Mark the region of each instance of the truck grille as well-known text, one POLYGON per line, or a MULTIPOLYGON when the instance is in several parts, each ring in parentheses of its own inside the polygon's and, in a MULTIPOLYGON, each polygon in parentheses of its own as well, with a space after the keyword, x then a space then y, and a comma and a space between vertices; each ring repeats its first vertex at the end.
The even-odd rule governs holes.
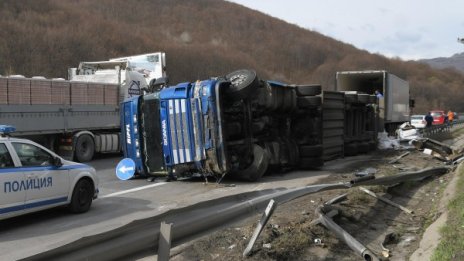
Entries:
POLYGON ((192 161, 192 155, 190 139, 189 134, 189 129, 187 111, 187 103, 186 99, 174 99, 169 101, 169 127, 172 147, 172 151, 173 159, 174 164, 178 164, 190 162, 192 161))

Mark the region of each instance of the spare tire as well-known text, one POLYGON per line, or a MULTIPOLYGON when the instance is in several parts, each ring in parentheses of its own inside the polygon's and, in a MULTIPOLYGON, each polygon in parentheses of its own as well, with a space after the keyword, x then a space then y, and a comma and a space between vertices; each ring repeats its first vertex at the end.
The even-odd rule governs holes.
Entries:
POLYGON ((247 97, 251 92, 255 88, 259 87, 259 80, 257 76, 255 71, 251 70, 244 69, 238 70, 233 72, 226 75, 226 79, 232 83, 229 87, 226 92, 229 94, 232 99, 237 100, 243 99, 247 97))
POLYGON ((269 157, 266 150, 265 150, 261 147, 259 145, 253 144, 253 162, 247 168, 243 170, 238 172, 236 176, 241 179, 248 181, 256 181, 263 176, 267 169, 269 164, 269 157))

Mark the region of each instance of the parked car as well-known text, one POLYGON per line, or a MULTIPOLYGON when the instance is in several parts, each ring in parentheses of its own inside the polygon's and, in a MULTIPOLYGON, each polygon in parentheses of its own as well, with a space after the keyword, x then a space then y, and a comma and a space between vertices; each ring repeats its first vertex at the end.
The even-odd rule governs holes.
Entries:
POLYGON ((443 124, 447 122, 447 116, 444 111, 440 110, 433 110, 435 111, 431 111, 431 115, 434 119, 432 124, 435 125, 439 125, 443 124))
POLYGON ((29 140, 10 137, 9 134, 15 130, 13 126, 0 125, 0 183, 2 187, 0 191, 0 220, 28 213, 42 210, 59 206, 67 206, 73 213, 82 213, 88 211, 92 202, 98 195, 98 180, 95 169, 87 165, 68 161, 63 159, 44 147, 29 140))
POLYGON ((410 124, 416 128, 425 128, 426 126, 425 115, 412 115, 410 120, 410 124))

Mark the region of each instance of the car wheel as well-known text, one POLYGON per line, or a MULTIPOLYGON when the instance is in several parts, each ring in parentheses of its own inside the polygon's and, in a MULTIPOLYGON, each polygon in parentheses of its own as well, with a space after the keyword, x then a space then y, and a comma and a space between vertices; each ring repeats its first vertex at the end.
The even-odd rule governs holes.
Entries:
POLYGON ((69 209, 74 213, 80 213, 87 212, 91 206, 94 192, 94 189, 92 184, 89 180, 85 179, 80 179, 74 188, 72 195, 71 203, 69 205, 69 209))
POLYGON ((251 70, 244 69, 238 70, 233 72, 226 75, 226 79, 232 83, 227 90, 227 93, 231 95, 231 99, 232 98, 237 100, 246 98, 251 92, 255 88, 259 87, 259 80, 257 76, 255 71, 251 70))
POLYGON ((95 144, 93 138, 89 135, 85 134, 78 137, 75 146, 75 157, 78 162, 87 162, 89 161, 93 158, 95 150, 95 144))

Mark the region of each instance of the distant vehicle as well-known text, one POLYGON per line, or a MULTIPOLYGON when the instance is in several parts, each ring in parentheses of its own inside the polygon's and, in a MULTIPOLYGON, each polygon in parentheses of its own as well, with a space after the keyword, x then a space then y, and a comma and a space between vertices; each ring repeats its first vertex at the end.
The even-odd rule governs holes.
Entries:
POLYGON ((410 122, 412 126, 414 126, 416 128, 425 128, 426 126, 425 115, 412 115, 411 118, 410 122))
POLYGON ((443 124, 447 122, 447 117, 444 111, 440 110, 433 110, 435 111, 431 111, 431 115, 433 118, 434 119, 432 124, 435 125, 439 125, 443 124))
POLYGON ((0 125, 0 185, 0 220, 28 213, 65 205, 74 213, 82 213, 88 211, 92 202, 98 196, 98 180, 95 169, 87 165, 64 160, 46 148, 34 142, 29 140, 10 137, 9 134, 15 130, 13 126, 0 125))

